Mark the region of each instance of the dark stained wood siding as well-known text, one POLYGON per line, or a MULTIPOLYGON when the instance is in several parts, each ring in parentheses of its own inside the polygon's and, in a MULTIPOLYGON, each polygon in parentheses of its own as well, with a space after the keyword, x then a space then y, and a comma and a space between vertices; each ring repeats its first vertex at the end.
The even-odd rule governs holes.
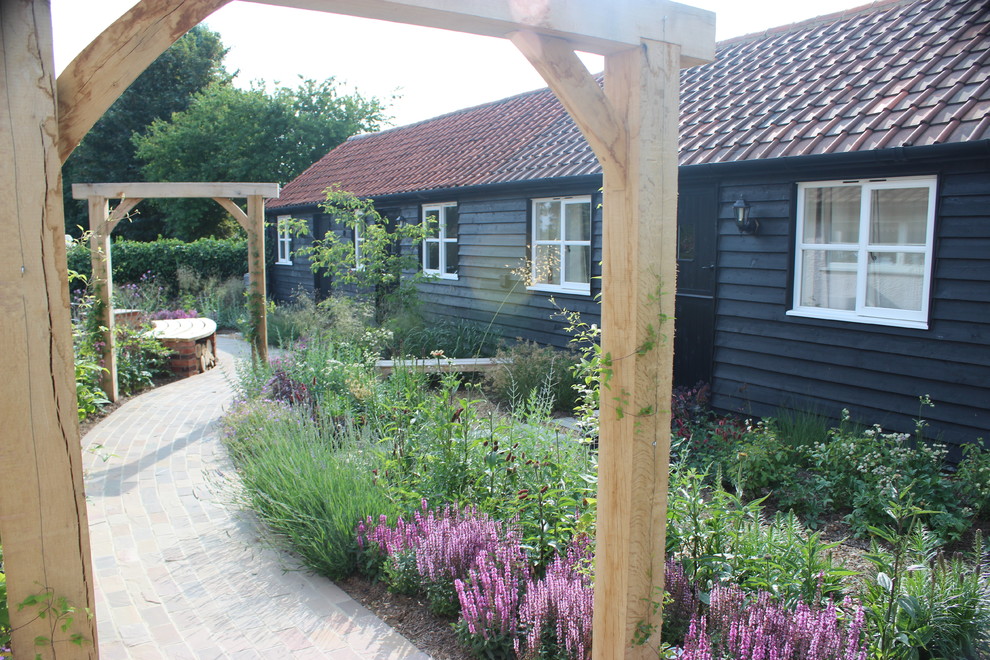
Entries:
MULTIPOLYGON (((289 302, 300 290, 309 295, 314 295, 314 278, 308 258, 296 255, 296 249, 312 246, 312 233, 302 236, 293 236, 291 248, 292 265, 278 264, 277 259, 272 261, 267 274, 269 296, 279 302, 289 302)), ((267 214, 268 227, 265 239, 277 256, 277 231, 276 227, 277 217, 281 215, 289 215, 294 218, 307 220, 312 231, 314 214, 313 210, 298 213, 275 211, 267 214)))
POLYGON ((837 419, 845 407, 855 420, 867 424, 878 423, 889 429, 910 432, 919 413, 919 397, 928 393, 936 405, 920 412, 931 424, 930 431, 952 445, 990 436, 990 174, 986 159, 966 162, 817 171, 748 178, 721 178, 719 193, 719 249, 713 389, 713 403, 718 408, 756 416, 773 416, 782 407, 813 409, 837 419), (792 297, 796 182, 905 175, 939 174, 935 258, 929 329, 924 330, 786 316, 792 297), (732 203, 742 196, 762 225, 758 236, 740 236, 732 221, 732 203))
MULTIPOLYGON (((555 316, 556 309, 551 298, 562 308, 579 311, 588 323, 598 323, 600 318, 599 306, 595 297, 600 288, 601 237, 601 196, 596 185, 577 185, 558 182, 539 186, 518 187, 499 194, 490 192, 436 197, 421 203, 457 202, 459 211, 459 271, 457 280, 438 279, 420 284, 424 314, 435 320, 469 320, 485 326, 491 324, 493 333, 511 341, 517 338, 563 347, 567 346, 570 336, 564 331, 565 323, 555 316), (584 295, 528 290, 517 274, 518 270, 526 271, 531 231, 529 216, 531 198, 590 195, 593 215, 592 258, 592 294, 584 295)), ((421 205, 403 208, 404 217, 420 217, 421 205)))

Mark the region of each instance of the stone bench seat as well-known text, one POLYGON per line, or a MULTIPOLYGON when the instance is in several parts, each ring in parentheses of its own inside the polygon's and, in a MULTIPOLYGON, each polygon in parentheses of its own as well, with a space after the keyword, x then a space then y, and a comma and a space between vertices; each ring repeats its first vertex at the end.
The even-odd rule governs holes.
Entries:
POLYGON ((179 377, 185 377, 204 372, 216 365, 216 323, 210 318, 194 318, 152 321, 152 335, 173 351, 169 364, 170 370, 179 377))

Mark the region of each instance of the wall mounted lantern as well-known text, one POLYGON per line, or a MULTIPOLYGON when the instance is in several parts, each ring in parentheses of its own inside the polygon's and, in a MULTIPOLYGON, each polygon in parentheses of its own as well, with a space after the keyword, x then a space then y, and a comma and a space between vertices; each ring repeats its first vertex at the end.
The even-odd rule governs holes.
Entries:
POLYGON ((744 199, 740 198, 732 205, 735 213, 735 220, 737 228, 740 234, 753 235, 757 233, 759 226, 759 222, 750 216, 751 207, 744 199))

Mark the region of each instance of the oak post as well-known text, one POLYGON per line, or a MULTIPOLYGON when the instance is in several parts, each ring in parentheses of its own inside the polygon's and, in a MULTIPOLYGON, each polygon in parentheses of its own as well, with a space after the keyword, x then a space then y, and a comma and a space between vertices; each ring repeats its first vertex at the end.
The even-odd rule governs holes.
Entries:
POLYGON ((676 227, 679 46, 644 39, 641 47, 606 56, 605 93, 627 135, 625 172, 604 162, 602 324, 606 374, 601 396, 599 479, 593 654, 597 660, 620 658, 656 658, 660 636, 661 618, 658 605, 662 600, 669 457, 674 309, 676 278, 676 227))
POLYGON ((3 421, 0 454, 3 476, 0 480, 0 524, 13 635, 13 653, 16 658, 75 659, 98 658, 96 622, 85 614, 95 607, 77 412, 60 175, 50 3, 44 0, 0 0, 0 150, 0 198, 4 203, 0 221, 0 347, 3 377, 0 381, 0 417, 3 421), (49 593, 77 608, 71 628, 64 633, 51 618, 39 619, 37 607, 17 608, 27 597, 49 593), (68 642, 69 635, 78 633, 87 641, 79 647, 68 642), (53 643, 35 647, 35 637, 50 638, 53 643))
POLYGON ((264 197, 260 195, 251 195, 247 197, 248 233, 248 252, 250 287, 249 306, 254 333, 253 356, 263 363, 268 363, 268 340, 266 310, 265 246, 264 229, 264 197))
POLYGON ((119 396, 115 344, 115 322, 112 305, 112 264, 109 217, 109 207, 106 197, 88 197, 90 236, 90 247, 92 270, 90 284, 96 296, 102 331, 102 354, 104 371, 101 375, 101 388, 111 402, 116 402, 119 396))

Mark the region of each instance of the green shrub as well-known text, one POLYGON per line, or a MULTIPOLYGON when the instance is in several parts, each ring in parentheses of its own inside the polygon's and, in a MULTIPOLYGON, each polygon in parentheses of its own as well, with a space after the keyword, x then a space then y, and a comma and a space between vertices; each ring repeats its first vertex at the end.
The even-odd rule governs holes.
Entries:
POLYGON ((761 500, 745 502, 739 495, 730 493, 718 484, 708 486, 705 473, 679 464, 671 473, 667 528, 667 553, 677 557, 689 580, 706 594, 716 585, 734 584, 750 592, 767 591, 783 602, 793 606, 799 601, 815 605, 844 591, 844 579, 855 574, 838 566, 831 552, 839 543, 823 543, 820 534, 809 532, 794 515, 779 515, 769 522, 764 519, 761 500))
POLYGON ((552 409, 572 412, 577 401, 576 377, 572 372, 577 359, 573 353, 559 350, 549 346, 542 346, 534 342, 523 341, 512 346, 498 350, 495 355, 496 366, 486 374, 485 383, 495 401, 514 407, 520 406, 529 400, 532 392, 543 392, 552 402, 552 409))
POLYGON ((808 456, 808 468, 824 482, 835 507, 852 509, 846 519, 855 534, 864 535, 869 526, 889 525, 886 506, 879 494, 894 490, 899 492, 910 488, 915 502, 920 507, 931 512, 924 515, 923 520, 944 541, 957 540, 968 527, 972 512, 962 506, 944 469, 947 452, 944 445, 921 442, 904 433, 886 433, 878 425, 860 432, 852 432, 839 428, 832 431, 828 440, 811 447, 808 456))
POLYGON ((374 311, 370 303, 345 296, 336 296, 317 302, 306 292, 298 291, 290 303, 277 305, 268 315, 268 332, 270 340, 285 347, 302 338, 331 337, 338 342, 352 343, 365 341, 367 332, 382 333, 382 341, 389 338, 386 330, 376 331, 373 321, 374 311))
POLYGON ((281 540, 310 568, 333 579, 340 579, 352 574, 356 567, 356 524, 367 516, 394 513, 393 507, 384 490, 375 486, 375 455, 359 436, 343 434, 326 437, 320 424, 315 424, 302 412, 274 404, 259 407, 257 402, 244 403, 226 423, 223 436, 239 473, 246 502, 281 540))
POLYGON ((453 358, 488 357, 494 356, 501 340, 489 331, 485 326, 465 319, 433 321, 428 321, 417 315, 407 314, 389 321, 386 325, 393 333, 393 340, 389 346, 389 353, 394 356, 425 358, 435 351, 442 351, 447 356, 453 358))
POLYGON ((975 443, 964 445, 962 449, 964 459, 959 463, 954 480, 957 490, 963 502, 972 509, 975 515, 982 517, 990 517, 990 449, 987 448, 983 439, 979 438, 975 443))
MULTIPOLYGON (((181 265, 203 276, 223 281, 235 277, 241 278, 247 271, 247 239, 202 239, 189 243, 173 239, 161 239, 152 242, 143 242, 120 240, 114 241, 111 248, 114 283, 135 283, 149 273, 156 277, 170 296, 176 295, 178 286, 178 270, 181 265)), ((91 259, 88 245, 83 242, 78 242, 67 248, 69 269, 88 277, 91 273, 91 259)))
POLYGON ((990 650, 990 559, 985 552, 980 533, 976 534, 973 551, 968 559, 958 554, 949 559, 938 549, 939 539, 925 530, 922 520, 929 513, 915 504, 911 487, 899 491, 893 488, 877 494, 891 523, 886 528, 870 527, 873 540, 870 553, 865 556, 875 568, 864 584, 861 594, 867 616, 871 656, 885 660, 924 658, 984 658, 990 650))

